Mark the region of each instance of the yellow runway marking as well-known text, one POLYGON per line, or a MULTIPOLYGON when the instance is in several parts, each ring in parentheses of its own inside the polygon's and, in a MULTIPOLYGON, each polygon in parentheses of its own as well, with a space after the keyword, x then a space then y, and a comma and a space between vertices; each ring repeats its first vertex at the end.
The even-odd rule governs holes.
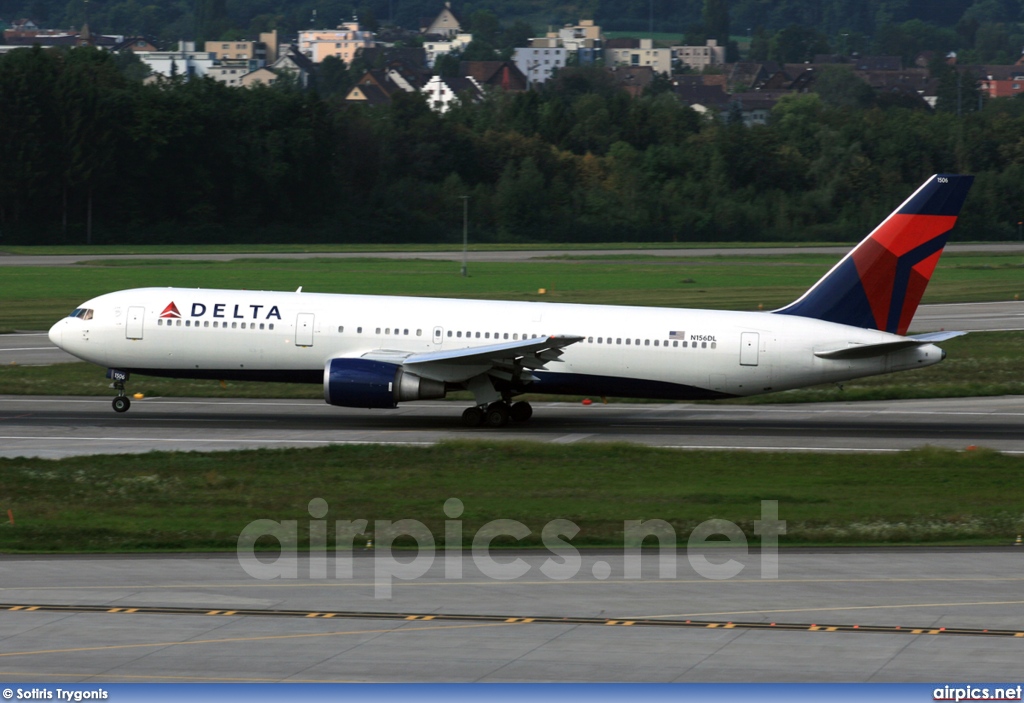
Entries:
POLYGON ((824 606, 809 608, 779 609, 759 609, 736 611, 724 611, 689 613, 681 613, 634 616, 634 619, 684 618, 777 613, 791 613, 833 611, 872 610, 966 606, 1024 605, 1024 600, 1008 601, 959 602, 947 603, 918 603, 852 606, 824 606))
POLYGON ((255 642, 312 638, 320 638, 351 635, 415 633, 427 631, 469 629, 507 626, 505 622, 458 625, 435 625, 410 628, 376 629, 315 633, 215 639, 126 644, 122 645, 108 645, 0 653, 0 658, 83 652, 121 650, 208 644, 225 644, 241 642, 255 642))

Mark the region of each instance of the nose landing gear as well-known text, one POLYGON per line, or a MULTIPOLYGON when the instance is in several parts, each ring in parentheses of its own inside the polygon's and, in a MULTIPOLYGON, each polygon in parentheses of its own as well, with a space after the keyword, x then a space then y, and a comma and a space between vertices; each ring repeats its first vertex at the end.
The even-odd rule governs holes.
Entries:
POLYGON ((125 388, 125 383, 130 377, 130 373, 114 369, 108 369, 106 376, 114 381, 109 385, 118 391, 118 395, 112 400, 112 405, 114 412, 121 413, 127 412, 131 404, 130 398, 126 395, 125 388))

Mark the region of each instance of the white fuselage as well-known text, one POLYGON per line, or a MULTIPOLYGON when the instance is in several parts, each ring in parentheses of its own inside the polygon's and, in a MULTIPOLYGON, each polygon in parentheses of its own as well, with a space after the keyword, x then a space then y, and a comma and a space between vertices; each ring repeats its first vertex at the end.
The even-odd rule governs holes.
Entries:
POLYGON ((877 344, 900 338, 888 333, 788 315, 766 313, 571 304, 204 289, 148 288, 108 293, 82 304, 91 318, 71 317, 59 321, 50 331, 51 339, 65 350, 89 362, 126 371, 180 377, 322 382, 324 366, 332 359, 395 352, 397 364, 402 354, 469 348, 543 335, 580 335, 583 340, 565 348, 563 357, 540 372, 530 391, 675 399, 687 399, 750 395, 926 366, 942 360, 943 352, 932 343, 865 359, 823 359, 814 353, 854 344, 877 344))

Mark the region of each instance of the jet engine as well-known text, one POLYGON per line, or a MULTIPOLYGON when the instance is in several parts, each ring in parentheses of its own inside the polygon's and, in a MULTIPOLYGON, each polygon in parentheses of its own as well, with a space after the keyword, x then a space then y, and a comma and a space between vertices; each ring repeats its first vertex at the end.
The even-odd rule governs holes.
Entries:
POLYGON ((400 401, 444 398, 445 386, 443 382, 426 379, 403 370, 400 365, 360 358, 337 358, 329 361, 324 368, 324 397, 328 404, 347 407, 370 408, 395 408, 400 401))

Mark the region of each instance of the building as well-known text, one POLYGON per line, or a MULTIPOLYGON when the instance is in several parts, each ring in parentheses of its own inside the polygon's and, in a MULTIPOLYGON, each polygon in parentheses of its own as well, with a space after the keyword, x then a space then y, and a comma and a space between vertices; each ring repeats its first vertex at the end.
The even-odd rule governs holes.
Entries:
POLYGON ((600 45, 603 38, 600 26, 595 25, 593 20, 582 20, 576 25, 566 25, 559 30, 557 34, 560 44, 568 50, 574 52, 584 48, 593 48, 600 45))
POLYGON ((261 65, 266 64, 266 47, 262 42, 254 41, 207 41, 204 48, 206 52, 213 54, 218 61, 262 61, 261 65))
POLYGON ((1019 61, 1017 65, 982 65, 978 82, 981 89, 988 98, 1011 97, 1024 94, 1024 68, 1019 61))
POLYGON ((123 35, 106 35, 96 34, 90 31, 88 24, 84 24, 79 32, 75 30, 41 29, 30 20, 22 19, 13 23, 12 27, 3 31, 3 44, 9 47, 30 47, 36 45, 43 47, 55 47, 64 46, 69 47, 92 46, 107 49, 111 49, 125 40, 123 35))
POLYGON ((421 92, 426 96, 429 106, 435 111, 441 113, 447 112, 459 99, 467 99, 475 102, 483 99, 483 87, 471 77, 449 77, 433 76, 421 92))
POLYGON ((420 33, 426 36, 435 36, 441 38, 453 38, 461 33, 462 28, 460 20, 452 10, 450 1, 446 1, 444 7, 438 15, 432 19, 421 20, 420 33))
POLYGON ((555 69, 564 67, 569 60, 569 50, 563 47, 558 46, 558 39, 553 37, 547 37, 540 39, 530 39, 530 46, 515 49, 512 53, 512 61, 525 77, 527 86, 543 83, 550 78, 555 69))
POLYGON ((349 66, 361 49, 376 47, 376 41, 374 33, 361 29, 357 21, 346 22, 335 30, 308 30, 299 32, 298 39, 298 50, 314 63, 320 63, 328 56, 333 56, 342 60, 349 66))
POLYGON ((213 65, 206 69, 205 75, 217 81, 233 87, 240 87, 242 77, 250 72, 249 68, 243 63, 225 64, 213 65))
POLYGON ((432 68, 435 64, 438 57, 454 52, 458 53, 465 49, 473 40, 472 34, 468 33, 459 33, 453 36, 433 41, 424 41, 423 48, 425 52, 427 65, 432 68))
POLYGON ((661 49, 654 48, 653 39, 643 38, 644 39, 609 40, 605 42, 605 55, 609 65, 634 66, 649 66, 657 73, 671 75, 672 67, 672 50, 667 48, 661 49))
POLYGON ((671 47, 672 57, 678 64, 686 66, 695 71, 701 71, 709 66, 724 65, 726 56, 725 46, 718 46, 717 40, 709 39, 705 46, 692 46, 680 45, 671 47))
POLYGON ((633 98, 640 97, 655 78, 655 72, 651 66, 614 66, 606 69, 613 77, 618 85, 626 91, 633 98))
POLYGON ((140 60, 150 67, 152 74, 168 77, 177 76, 183 76, 187 78, 205 76, 211 68, 217 64, 212 54, 204 51, 196 51, 194 42, 181 41, 177 50, 173 51, 164 51, 142 52, 137 54, 140 60))
POLYGON ((295 76, 298 86, 304 89, 308 87, 315 72, 315 66, 311 60, 300 52, 294 45, 284 44, 278 48, 278 57, 269 67, 278 74, 289 73, 295 76))
POLYGON ((513 61, 462 61, 460 65, 460 75, 471 79, 479 86, 487 86, 507 91, 525 91, 528 87, 526 76, 519 70, 513 61))

